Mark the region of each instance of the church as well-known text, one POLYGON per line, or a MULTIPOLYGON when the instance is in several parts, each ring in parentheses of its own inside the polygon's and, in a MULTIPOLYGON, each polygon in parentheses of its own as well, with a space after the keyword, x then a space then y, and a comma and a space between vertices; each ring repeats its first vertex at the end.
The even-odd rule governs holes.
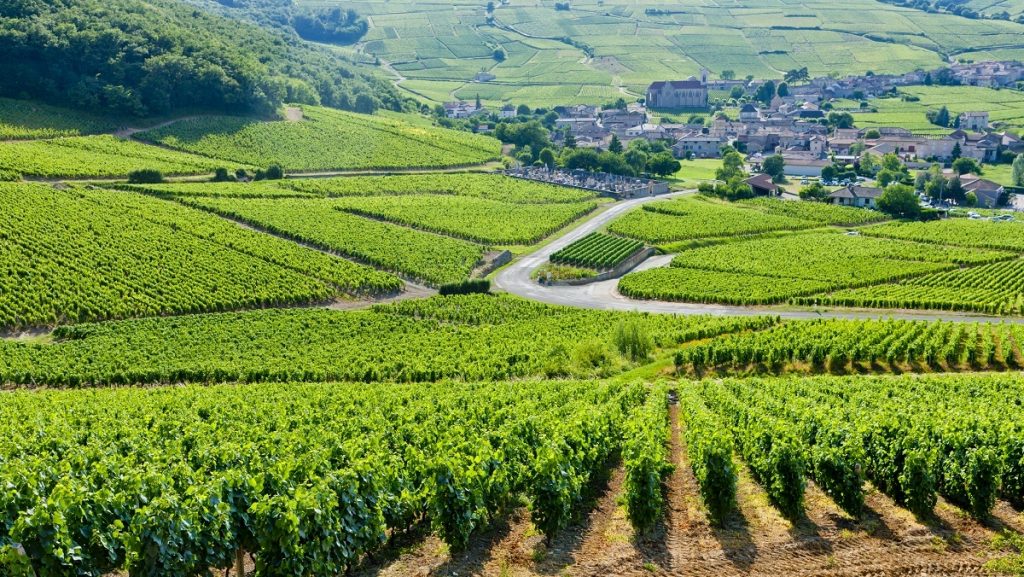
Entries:
POLYGON ((658 81, 653 83, 648 87, 646 95, 646 106, 650 108, 671 109, 707 109, 709 101, 708 94, 708 73, 707 69, 702 69, 700 80, 692 76, 684 81, 658 81))

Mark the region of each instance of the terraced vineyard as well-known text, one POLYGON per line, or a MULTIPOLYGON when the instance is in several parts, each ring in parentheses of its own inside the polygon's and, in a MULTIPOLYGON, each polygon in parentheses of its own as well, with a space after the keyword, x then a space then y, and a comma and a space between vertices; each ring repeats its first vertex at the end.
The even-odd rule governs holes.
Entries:
MULTIPOLYGON (((100 193, 81 194, 36 184, 0 184, 0 206, 5 217, 0 225, 0 268, 8 272, 0 278, 0 328, 11 329, 125 317, 204 312, 323 301, 339 291, 319 278, 335 276, 317 271, 317 278, 296 271, 304 266, 281 267, 287 257, 273 256, 272 242, 265 251, 258 242, 250 244, 250 254, 232 249, 206 235, 186 232, 199 224, 169 222, 158 201, 146 199, 129 210, 100 193)), ((345 271, 348 286, 366 281, 366 288, 389 285, 372 270, 355 280, 350 269, 345 271)), ((289 254, 289 250, 278 247, 278 254, 289 254)), ((301 256, 294 256, 303 264, 309 263, 301 256)))
POLYGON ((212 173, 215 169, 223 167, 234 170, 245 165, 229 161, 217 160, 198 155, 169 150, 107 135, 14 142, 0 142, 0 171, 8 171, 25 176, 49 178, 122 177, 133 171, 144 169, 156 169, 167 175, 212 173))
POLYGON ((613 374, 635 365, 633 360, 624 358, 612 342, 615 331, 623 323, 635 323, 651 340, 654 347, 668 349, 684 342, 735 330, 770 326, 772 318, 724 319, 623 314, 545 306, 513 297, 476 295, 411 301, 359 311, 312 309, 271 310, 136 320, 58 328, 52 342, 34 343, 0 340, 0 384, 73 387, 113 384, 129 384, 294 381, 424 382, 445 379, 480 380, 613 374))
POLYGON ((642 242, 612 236, 599 233, 591 233, 583 238, 552 254, 550 260, 554 263, 601 270, 614 268, 641 250, 644 246, 642 242))
POLYGON ((277 163, 289 171, 307 171, 425 167, 443 167, 478 164, 497 159, 500 154, 500 143, 493 138, 462 132, 423 126, 392 117, 360 115, 332 109, 303 106, 303 120, 264 122, 246 118, 207 116, 181 121, 160 129, 138 134, 138 138, 165 146, 235 163, 262 166, 277 163))

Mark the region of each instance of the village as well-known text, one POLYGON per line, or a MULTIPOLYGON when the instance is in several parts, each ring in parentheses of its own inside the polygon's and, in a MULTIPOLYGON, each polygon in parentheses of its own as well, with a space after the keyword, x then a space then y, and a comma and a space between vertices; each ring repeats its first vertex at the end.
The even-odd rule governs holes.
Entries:
MULTIPOLYGON (((986 110, 969 111, 955 116, 950 123, 957 128, 943 135, 922 135, 900 126, 856 128, 857 113, 835 112, 830 103, 838 99, 866 99, 894 94, 896 88, 936 84, 1016 89, 1024 78, 1024 64, 1017 62, 981 62, 898 75, 872 74, 842 78, 816 78, 788 86, 784 94, 777 93, 765 102, 746 97, 733 116, 712 109, 711 92, 731 90, 733 94, 757 95, 765 82, 754 80, 711 80, 707 70, 683 80, 653 82, 639 101, 605 109, 590 104, 554 107, 557 117, 550 132, 552 144, 607 151, 613 140, 627 146, 636 139, 665 144, 677 160, 720 159, 724 151, 735 150, 743 154, 753 176, 746 182, 758 194, 783 195, 796 192, 779 185, 779 179, 757 173, 767 157, 782 157, 785 175, 805 185, 812 181, 842 189, 833 190, 828 200, 836 204, 874 207, 883 189, 868 185, 869 178, 836 178, 836 168, 857 163, 866 154, 881 157, 894 154, 909 171, 925 171, 936 163, 946 165, 946 176, 954 174, 948 165, 960 158, 974 159, 978 165, 999 163, 1024 153, 1024 141, 1011 131, 995 129, 986 110), (688 122, 666 122, 666 111, 671 116, 710 111, 710 116, 691 114, 688 122)), ((480 132, 494 131, 488 117, 506 121, 520 117, 523 108, 507 104, 494 113, 477 102, 460 101, 444 104, 445 116, 454 119, 482 119, 473 127, 480 132)), ((992 208, 1014 203, 1006 186, 973 174, 956 175, 964 191, 973 193, 979 207, 992 208)), ((601 183, 609 177, 580 176, 569 171, 550 170, 552 182, 575 179, 601 183)), ((627 187, 635 193, 648 185, 627 187)), ((525 169, 517 177, 531 172, 525 169)))

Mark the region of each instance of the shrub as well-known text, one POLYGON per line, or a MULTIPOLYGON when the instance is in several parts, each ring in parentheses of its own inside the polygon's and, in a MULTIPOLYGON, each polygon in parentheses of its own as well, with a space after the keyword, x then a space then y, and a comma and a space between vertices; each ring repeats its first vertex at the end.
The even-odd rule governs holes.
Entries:
POLYGON ((470 279, 459 282, 441 285, 439 288, 439 294, 443 296, 474 294, 487 294, 490 290, 490 281, 486 279, 470 279))
POLYGON ((160 183, 164 182, 163 174, 159 170, 151 169, 141 169, 128 173, 128 179, 129 183, 150 184, 160 183))

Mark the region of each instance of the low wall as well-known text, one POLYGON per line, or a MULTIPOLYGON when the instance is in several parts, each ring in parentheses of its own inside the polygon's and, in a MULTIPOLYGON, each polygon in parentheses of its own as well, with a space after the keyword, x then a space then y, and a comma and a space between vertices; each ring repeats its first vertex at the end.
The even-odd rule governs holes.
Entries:
POLYGON ((474 276, 481 278, 485 277, 493 271, 512 261, 512 253, 508 250, 504 250, 492 258, 485 260, 481 267, 474 271, 474 276))
POLYGON ((651 256, 657 253, 656 249, 648 247, 640 251, 622 262, 613 269, 606 271, 595 276, 581 279, 572 279, 557 281, 552 281, 548 286, 579 286, 608 280, 620 277, 627 273, 651 256))

